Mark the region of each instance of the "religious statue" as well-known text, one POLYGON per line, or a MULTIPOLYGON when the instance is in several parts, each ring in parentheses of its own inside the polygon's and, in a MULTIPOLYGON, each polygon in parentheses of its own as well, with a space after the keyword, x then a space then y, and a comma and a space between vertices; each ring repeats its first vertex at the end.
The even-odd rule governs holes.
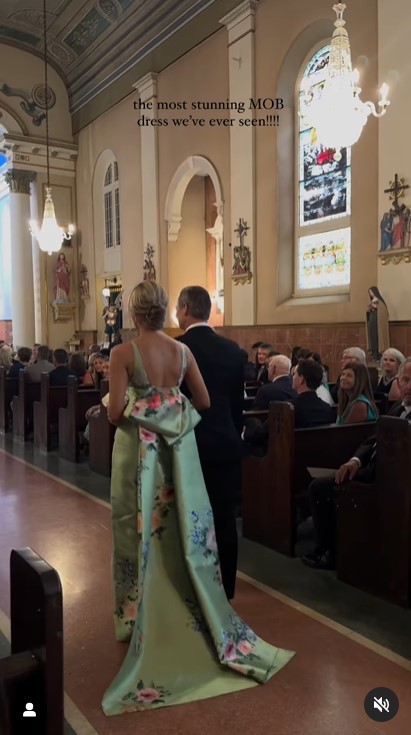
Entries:
POLYGON ((86 266, 82 265, 80 273, 81 273, 80 286, 80 298, 84 300, 88 299, 90 295, 89 291, 89 287, 88 270, 86 266))
POLYGON ((404 197, 404 191, 410 187, 404 183, 406 182, 396 174, 393 181, 390 184, 389 188, 383 191, 388 194, 392 204, 390 209, 383 214, 380 224, 380 229, 381 233, 379 254, 383 265, 391 259, 394 263, 400 262, 402 258, 409 262, 411 254, 406 252, 410 247, 411 223, 411 213, 409 208, 405 203, 399 204, 399 199, 404 197), (394 251, 397 251, 397 256, 394 251))
POLYGON ((156 281, 156 271, 154 263, 153 258, 155 251, 153 246, 148 243, 144 252, 143 277, 143 281, 156 281))
POLYGON ((237 228, 235 231, 240 240, 240 244, 235 246, 233 250, 233 257, 232 278, 235 285, 249 283, 251 283, 252 278, 251 265, 251 251, 249 247, 243 243, 249 228, 244 220, 240 219, 237 228))
POLYGON ((65 255, 62 251, 58 256, 54 273, 54 304, 70 304, 70 292, 71 270, 65 255))
POLYGON ((102 315, 105 323, 105 327, 104 331, 107 336, 107 340, 111 345, 122 326, 122 290, 117 296, 114 303, 110 303, 110 297, 103 296, 104 309, 102 315))
POLYGON ((390 345, 389 334, 388 311, 387 306, 377 287, 373 286, 368 289, 370 300, 366 314, 367 347, 369 354, 371 354, 375 361, 378 361, 384 352, 390 345))

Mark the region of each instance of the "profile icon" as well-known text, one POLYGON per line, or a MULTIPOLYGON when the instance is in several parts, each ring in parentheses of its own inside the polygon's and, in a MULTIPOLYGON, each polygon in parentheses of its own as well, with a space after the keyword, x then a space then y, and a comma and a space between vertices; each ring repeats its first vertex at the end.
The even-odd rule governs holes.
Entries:
POLYGON ((36 717, 36 714, 34 710, 34 706, 33 704, 29 702, 30 703, 26 703, 26 710, 23 714, 23 717, 36 717))

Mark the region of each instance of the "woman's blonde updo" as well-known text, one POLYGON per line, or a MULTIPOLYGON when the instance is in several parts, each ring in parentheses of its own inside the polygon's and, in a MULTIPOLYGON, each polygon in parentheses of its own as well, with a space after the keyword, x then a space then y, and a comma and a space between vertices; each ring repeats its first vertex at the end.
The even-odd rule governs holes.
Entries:
POLYGON ((168 299, 167 295, 161 286, 152 281, 143 281, 134 287, 130 295, 129 302, 129 309, 132 320, 136 325, 141 324, 147 328, 154 331, 162 329, 164 325, 168 303, 168 299))

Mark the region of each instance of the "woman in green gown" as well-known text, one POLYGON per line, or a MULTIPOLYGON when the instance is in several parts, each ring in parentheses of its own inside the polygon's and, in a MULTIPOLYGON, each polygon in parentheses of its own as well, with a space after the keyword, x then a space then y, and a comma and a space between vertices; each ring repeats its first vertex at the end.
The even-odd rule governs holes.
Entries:
POLYGON ((194 429, 201 417, 198 412, 209 408, 209 396, 195 360, 189 349, 162 332, 169 300, 162 288, 153 282, 146 281, 136 286, 130 296, 129 309, 138 333, 136 339, 113 349, 110 360, 109 418, 116 426, 111 487, 113 537, 113 569, 116 639, 131 642, 123 665, 104 695, 102 707, 108 716, 187 702, 245 689, 267 680, 289 661, 294 653, 271 646, 259 639, 228 603, 222 584, 212 514, 200 467, 194 429), (191 402, 179 391, 184 377, 192 395, 191 402))

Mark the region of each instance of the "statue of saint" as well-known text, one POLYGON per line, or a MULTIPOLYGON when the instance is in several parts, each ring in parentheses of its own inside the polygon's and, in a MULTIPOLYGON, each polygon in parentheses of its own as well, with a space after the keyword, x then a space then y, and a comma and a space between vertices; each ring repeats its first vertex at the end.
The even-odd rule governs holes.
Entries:
POLYGON ((377 287, 373 286, 368 289, 370 300, 366 314, 367 346, 368 351, 377 362, 383 353, 390 347, 389 334, 388 311, 386 304, 377 287))
POLYGON ((70 290, 71 270, 65 255, 62 251, 58 256, 54 273, 54 299, 53 303, 58 304, 66 304, 70 303, 70 290))

